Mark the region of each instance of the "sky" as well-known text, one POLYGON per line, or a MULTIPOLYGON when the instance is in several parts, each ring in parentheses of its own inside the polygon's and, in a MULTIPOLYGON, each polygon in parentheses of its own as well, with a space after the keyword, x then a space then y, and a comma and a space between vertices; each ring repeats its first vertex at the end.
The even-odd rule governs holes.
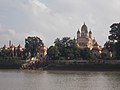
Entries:
POLYGON ((120 0, 0 0, 0 46, 1 48, 4 44, 8 45, 8 41, 11 40, 14 45, 22 44, 20 45, 24 46, 25 42, 25 38, 29 36, 37 36, 41 38, 47 47, 52 46, 56 38, 69 37, 73 38, 77 36, 76 33, 79 27, 80 30, 85 21, 89 31, 91 29, 92 33, 93 31, 93 36, 101 46, 108 40, 108 38, 110 27, 113 23, 118 23, 120 19, 120 0))

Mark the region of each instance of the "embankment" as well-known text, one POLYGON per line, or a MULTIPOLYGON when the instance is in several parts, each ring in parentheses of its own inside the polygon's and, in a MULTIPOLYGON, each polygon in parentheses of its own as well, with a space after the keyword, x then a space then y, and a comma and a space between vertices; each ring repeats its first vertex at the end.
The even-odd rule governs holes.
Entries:
POLYGON ((104 64, 83 64, 75 65, 77 64, 74 64, 70 65, 52 65, 46 66, 48 67, 43 69, 46 70, 97 70, 104 71, 108 70, 113 71, 120 71, 120 65, 116 64, 118 65, 104 64))
POLYGON ((115 60, 111 61, 113 60, 109 61, 107 60, 95 62, 91 62, 87 60, 71 60, 65 61, 67 60, 59 61, 58 60, 50 62, 46 68, 43 69, 52 70, 99 70, 104 71, 105 70, 116 71, 120 71, 120 60, 115 60))

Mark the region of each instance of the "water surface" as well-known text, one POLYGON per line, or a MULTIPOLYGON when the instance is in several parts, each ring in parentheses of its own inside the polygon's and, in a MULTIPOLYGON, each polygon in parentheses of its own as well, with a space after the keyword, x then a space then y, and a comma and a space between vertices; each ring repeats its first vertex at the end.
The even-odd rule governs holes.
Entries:
POLYGON ((29 71, 11 70, 0 70, 0 90, 120 90, 120 72, 118 71, 83 71, 29 71))

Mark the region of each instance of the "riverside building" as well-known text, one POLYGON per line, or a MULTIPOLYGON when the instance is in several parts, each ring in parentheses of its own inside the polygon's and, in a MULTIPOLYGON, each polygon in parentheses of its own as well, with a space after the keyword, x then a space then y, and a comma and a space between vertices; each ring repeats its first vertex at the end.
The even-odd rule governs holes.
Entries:
POLYGON ((92 32, 90 29, 88 32, 88 29, 85 23, 84 23, 81 28, 81 30, 78 29, 77 34, 77 40, 76 38, 77 46, 80 48, 89 48, 90 50, 94 50, 93 49, 98 51, 102 50, 101 49, 96 40, 95 39, 94 37, 93 39, 92 32))

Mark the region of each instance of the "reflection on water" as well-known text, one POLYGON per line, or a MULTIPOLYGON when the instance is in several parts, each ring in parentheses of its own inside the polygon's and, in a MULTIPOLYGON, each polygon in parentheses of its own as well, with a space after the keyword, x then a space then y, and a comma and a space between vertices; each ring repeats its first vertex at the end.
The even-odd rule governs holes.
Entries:
POLYGON ((120 72, 114 71, 106 71, 102 72, 94 71, 28 71, 10 70, 0 70, 0 90, 120 90, 120 72))

